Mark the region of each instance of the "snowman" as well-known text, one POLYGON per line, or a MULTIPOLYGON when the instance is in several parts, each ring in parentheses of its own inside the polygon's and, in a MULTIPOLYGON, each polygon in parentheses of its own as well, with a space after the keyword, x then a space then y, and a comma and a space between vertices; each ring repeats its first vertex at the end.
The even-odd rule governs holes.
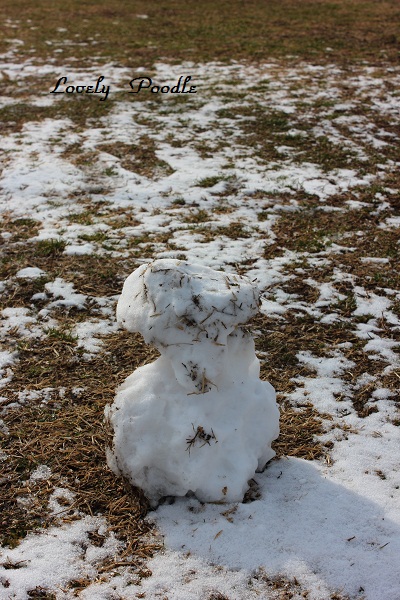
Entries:
POLYGON ((146 342, 157 347, 161 356, 153 362, 135 370, 118 389, 113 404, 106 407, 105 417, 113 432, 113 444, 107 451, 107 461, 113 471, 144 491, 152 506, 156 506, 162 497, 193 495, 203 502, 241 502, 251 479, 275 454, 270 445, 279 433, 279 414, 273 386, 259 379, 260 365, 256 356, 253 338, 243 327, 259 309, 259 291, 248 278, 173 259, 161 259, 139 267, 126 279, 117 308, 117 321, 129 331, 141 333, 146 342))

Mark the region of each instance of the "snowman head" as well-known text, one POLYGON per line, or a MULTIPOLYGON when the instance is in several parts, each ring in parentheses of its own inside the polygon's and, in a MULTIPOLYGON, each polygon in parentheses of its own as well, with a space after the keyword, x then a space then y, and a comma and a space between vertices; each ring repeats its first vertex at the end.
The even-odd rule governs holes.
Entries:
POLYGON ((207 378, 215 377, 221 369, 223 354, 226 349, 228 337, 259 311, 259 292, 256 286, 247 278, 172 259, 160 259, 136 269, 126 280, 117 307, 117 318, 120 324, 130 331, 141 333, 147 343, 151 343, 172 360, 176 376, 182 385, 194 385, 204 391, 208 391, 204 373, 207 372, 207 378))

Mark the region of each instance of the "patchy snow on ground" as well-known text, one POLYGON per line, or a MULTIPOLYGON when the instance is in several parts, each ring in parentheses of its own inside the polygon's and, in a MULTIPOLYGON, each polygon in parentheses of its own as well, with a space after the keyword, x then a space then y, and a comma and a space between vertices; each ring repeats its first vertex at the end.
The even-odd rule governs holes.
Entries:
MULTIPOLYGON (((29 536, 15 549, 6 551, 1 555, 0 579, 3 589, 0 588, 0 598, 12 598, 23 600, 29 597, 28 591, 36 588, 51 589, 60 591, 68 582, 84 577, 95 578, 97 574, 97 567, 104 559, 116 554, 120 544, 112 534, 107 537, 105 542, 100 548, 91 542, 90 534, 96 532, 104 535, 107 531, 107 525, 104 519, 87 516, 70 524, 50 528, 38 536, 29 536)), ((66 597, 61 593, 59 597, 66 597)))
MULTIPOLYGON (((34 243, 46 253, 54 244, 65 261, 97 257, 140 266, 158 258, 177 259, 219 270, 244 273, 262 289, 262 311, 283 335, 291 317, 304 318, 299 339, 317 327, 332 327, 331 343, 297 351, 291 359, 302 367, 284 398, 296 411, 311 403, 327 426, 321 440, 333 444, 328 461, 287 458, 272 461, 264 473, 255 475, 256 496, 251 503, 203 504, 192 498, 179 498, 172 504, 163 504, 150 515, 165 549, 148 562, 147 578, 117 562, 121 546, 103 517, 78 514, 75 520, 29 534, 17 547, 0 549, 0 598, 25 600, 35 587, 54 593, 58 599, 162 598, 185 600, 277 598, 286 584, 293 598, 371 600, 400 600, 400 510, 399 419, 395 393, 386 386, 389 377, 400 379, 398 289, 380 283, 382 274, 394 268, 392 249, 374 247, 366 232, 359 229, 357 217, 372 204, 377 233, 395 232, 399 224, 390 176, 400 168, 393 150, 399 142, 393 130, 400 114, 399 70, 384 73, 367 65, 345 71, 333 65, 190 64, 179 65, 157 64, 154 79, 171 83, 187 71, 199 89, 184 102, 168 97, 131 101, 128 95, 119 97, 106 115, 78 127, 71 118, 27 120, 20 129, 7 131, 2 138, 3 169, 0 180, 0 213, 10 222, 31 220, 32 232, 21 241, 12 227, 1 235, 3 245, 14 244, 12 252, 34 243), (145 160, 128 163, 126 146, 121 159, 116 144, 155 147, 152 167, 145 171, 145 160), (302 228, 319 223, 318 246, 300 245, 302 228), (255 135, 252 123, 265 117, 274 136, 269 147, 267 127, 264 137, 255 135), (357 353, 364 353, 371 371, 353 374, 357 353), (294 232, 286 224, 301 217, 308 201, 314 210, 294 232), (338 212, 343 223, 355 219, 353 231, 329 224, 338 212), (89 162, 71 160, 77 145, 80 152, 97 156, 89 162), (355 405, 361 392, 368 394, 365 415, 355 405), (98 532, 106 538, 101 548, 92 543, 90 534, 98 532), (103 574, 101 564, 115 557, 116 567, 103 574), (86 587, 75 594, 69 583, 86 580, 86 587), (348 263, 354 255, 359 274, 370 268, 364 280, 348 263), (336 150, 348 154, 348 159, 337 162, 336 150), (278 233, 282 222, 288 227, 286 237, 278 233), (376 189, 372 200, 365 201, 366 191, 376 189), (275 246, 282 249, 271 257, 268 250, 275 246), (374 170, 364 167, 373 156, 374 170)), ((79 315, 67 334, 88 362, 102 350, 103 340, 118 330, 114 313, 115 293, 79 292, 64 268, 52 277, 35 263, 16 264, 0 287, 9 304, 1 310, 0 393, 12 383, 20 347, 58 331, 60 315, 79 315), (13 299, 13 288, 42 282, 43 291, 32 293, 25 307, 13 299)), ((0 71, 11 80, 57 74, 53 65, 17 64, 11 55, 0 56, 0 71)), ((48 387, 39 390, 18 389, 11 402, 1 395, 2 418, 7 419, 7 409, 45 402, 65 392, 48 387)), ((47 510, 53 515, 73 506, 73 490, 55 489, 47 510)), ((102 72, 121 92, 132 75, 128 69, 102 64, 102 72)), ((71 81, 92 80, 99 66, 69 74, 71 81)), ((52 470, 41 464, 31 474, 32 481, 45 483, 52 470)), ((74 100, 49 97, 46 90, 33 106, 74 100)), ((0 105, 8 107, 17 101, 5 92, 0 105)), ((78 402, 81 388, 73 388, 72 400, 78 402)), ((259 356, 268 367, 268 350, 259 356)), ((7 426, 0 422, 2 432, 7 435, 7 426)))

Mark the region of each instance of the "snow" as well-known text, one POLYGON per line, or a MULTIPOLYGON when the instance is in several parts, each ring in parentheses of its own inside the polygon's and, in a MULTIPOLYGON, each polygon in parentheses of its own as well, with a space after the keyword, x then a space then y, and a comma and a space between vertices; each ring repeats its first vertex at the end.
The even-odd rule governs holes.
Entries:
POLYGON ((20 270, 16 273, 16 277, 19 278, 33 279, 43 277, 46 273, 41 269, 37 267, 27 267, 20 270))
POLYGON ((141 333, 147 343, 152 343, 170 359, 176 376, 181 385, 186 387, 188 382, 195 382, 195 389, 202 390, 204 378, 212 379, 220 374, 226 361, 225 352, 228 336, 239 326, 244 324, 258 311, 259 293, 257 289, 248 279, 216 271, 210 268, 170 259, 161 259, 148 265, 144 265, 131 274, 125 283, 117 308, 117 320, 130 331, 141 333))
POLYGON ((101 335, 105 336, 114 332, 118 329, 117 323, 108 323, 103 320, 89 320, 77 324, 74 328, 72 334, 77 336, 78 346, 87 350, 83 357, 90 358, 91 353, 92 354, 98 353, 102 348, 102 340, 97 336, 101 335))
POLYGON ((40 480, 44 479, 45 480, 50 478, 51 474, 51 470, 47 465, 41 464, 31 473, 30 479, 34 481, 40 480))
POLYGON ((6 386, 11 380, 13 375, 12 371, 9 367, 15 363, 17 356, 17 352, 10 352, 6 350, 0 352, 0 388, 6 386))
POLYGON ((389 259, 385 258, 375 257, 362 257, 361 260, 363 262, 369 262, 379 264, 386 264, 390 262, 389 259))
POLYGON ((374 293, 367 293, 364 289, 357 285, 355 288, 356 298, 357 307, 354 313, 356 316, 371 315, 378 318, 383 316, 383 314, 388 312, 388 308, 391 306, 391 302, 388 298, 380 296, 374 293))
MULTIPOLYGON (((262 566, 269 576, 276 576, 289 571, 308 591, 310 600, 328 598, 337 588, 355 598, 362 597, 361 591, 373 599, 397 597, 400 581, 397 560, 400 551, 399 520, 392 521, 377 502, 338 482, 330 473, 329 468, 302 460, 291 458, 271 463, 264 474, 256 476, 263 498, 248 504, 234 504, 231 512, 214 505, 202 505, 194 500, 177 500, 173 506, 161 506, 157 512, 157 523, 165 535, 165 545, 175 552, 170 569, 178 583, 174 598, 200 598, 207 587, 208 565, 220 565, 230 573, 224 577, 232 576, 232 586, 237 571, 245 571, 249 578, 256 568, 262 566), (196 591, 182 582, 184 556, 189 554, 195 565, 196 591)), ((234 597, 246 599, 246 589, 242 582, 234 597)), ((155 583, 150 580, 147 585, 155 593, 155 583)), ((168 589, 168 578, 163 592, 168 589)))
POLYGON ((94 253, 95 248, 94 248, 93 244, 87 243, 85 244, 71 244, 67 246, 64 252, 67 255, 89 255, 94 253))
POLYGON ((54 395, 62 395, 61 389, 57 390, 50 387, 44 387, 39 390, 24 390, 18 391, 17 395, 18 399, 18 403, 22 405, 24 404, 31 403, 38 401, 42 404, 46 404, 52 397, 54 395))
POLYGON ((7 549, 0 553, 0 581, 3 586, 0 597, 5 599, 11 597, 17 600, 27 600, 29 591, 37 587, 57 590, 61 595, 63 587, 70 581, 79 579, 83 577, 91 577, 97 574, 96 564, 103 560, 116 554, 120 544, 112 534, 107 536, 102 547, 97 547, 91 543, 89 533, 98 532, 105 536, 107 529, 105 520, 100 518, 87 516, 70 524, 50 528, 38 535, 28 536, 16 549, 7 549))
POLYGON ((45 283, 45 290, 56 298, 49 306, 51 307, 60 306, 83 308, 87 298, 85 295, 76 293, 72 284, 63 280, 62 278, 58 277, 53 282, 45 283))
POLYGON ((349 369, 354 366, 354 362, 350 361, 342 356, 339 350, 335 352, 333 357, 329 358, 317 358, 312 356, 309 352, 302 351, 296 356, 300 361, 316 371, 319 379, 326 377, 333 377, 342 374, 347 369, 349 369))
POLYGON ((162 354, 155 362, 139 368, 120 386, 114 404, 106 409, 106 417, 114 431, 113 445, 108 454, 109 465, 118 474, 122 474, 133 484, 143 489, 154 506, 162 496, 193 494, 202 501, 229 502, 242 500, 248 486, 248 480, 275 455, 270 444, 279 434, 279 413, 275 400, 275 392, 270 384, 259 379, 260 368, 252 338, 240 328, 258 311, 259 291, 247 278, 176 260, 161 259, 137 268, 126 280, 117 308, 118 321, 130 331, 140 331, 147 342, 155 344, 162 354))
POLYGON ((53 516, 57 516, 61 518, 66 512, 70 512, 74 501, 75 495, 70 489, 64 488, 56 487, 52 493, 49 500, 48 507, 49 511, 53 516))
MULTIPOLYGON (((108 257, 147 271, 149 258, 172 260, 184 255, 182 262, 220 270, 221 284, 239 269, 263 291, 261 310, 267 326, 281 327, 284 348, 285 325, 300 314, 306 318, 298 333, 300 338, 316 325, 348 332, 346 343, 333 336, 329 344, 295 353, 301 370, 283 397, 299 414, 306 403, 322 414, 326 432, 318 439, 334 444, 327 457, 308 462, 293 458, 270 461, 265 473, 255 475, 255 455, 249 461, 260 497, 250 503, 202 504, 193 498, 178 498, 173 505, 161 505, 152 515, 165 549, 146 563, 153 575, 141 578, 123 565, 104 575, 102 564, 122 550, 105 518, 76 513, 73 491, 62 480, 52 492, 48 509, 59 525, 30 533, 16 549, 3 548, 0 563, 0 598, 24 598, 38 585, 63 600, 76 595, 69 585, 81 577, 92 582, 77 595, 87 600, 136 597, 203 600, 220 592, 231 600, 280 597, 267 581, 284 577, 295 599, 329 600, 336 592, 356 600, 399 599, 399 432, 395 393, 386 386, 399 376, 399 290, 376 286, 353 273, 346 261, 349 254, 372 274, 394 268, 393 254, 363 248, 362 230, 350 247, 345 235, 332 238, 331 245, 317 253, 281 248, 272 259, 265 253, 276 239, 274 228, 284 216, 303 210, 308 195, 328 216, 340 212, 353 218, 367 209, 377 218, 379 234, 396 232, 400 222, 395 210, 395 173, 400 165, 383 154, 395 148, 399 106, 399 70, 350 65, 344 70, 334 65, 283 64, 273 61, 267 64, 157 64, 153 77, 167 83, 190 71, 202 91, 186 104, 131 102, 120 97, 106 116, 79 128, 69 118, 28 121, 19 132, 4 132, 1 151, 6 159, 1 177, 0 210, 9 219, 33 217, 40 231, 25 244, 51 239, 66 242, 62 260, 89 256, 108 257), (285 112, 289 128, 277 145, 283 152, 274 162, 262 160, 257 148, 242 144, 244 119, 235 117, 235 109, 245 106, 285 112), (171 176, 143 176, 122 167, 116 158, 98 147, 104 143, 140 141, 146 135, 155 143, 156 155, 176 170, 171 176), (312 140, 324 135, 331 144, 354 152, 365 166, 326 170, 287 150, 292 135, 312 140), (98 157, 92 167, 75 166, 67 157, 74 144, 98 157), (312 287, 318 299, 306 302, 286 289, 299 281, 312 287), (354 360, 363 352, 372 363, 371 372, 361 374, 350 384, 354 360), (361 392, 369 394, 364 405, 378 411, 359 418, 352 401, 361 392), (82 212, 86 202, 95 223, 84 227, 71 222, 70 215, 82 212), (218 229, 239 221, 248 237, 233 239, 218 229), (201 210, 208 212, 206 227, 198 229, 185 220, 201 210), (133 224, 113 230, 113 210, 116 215, 133 214, 133 224), (352 293, 356 306, 346 318, 336 306, 352 293), (84 238, 104 230, 114 249, 84 238), (101 532, 107 540, 101 549, 91 544, 89 532, 101 532), (223 178, 211 188, 199 187, 199 180, 215 175, 223 178), (377 168, 368 174, 364 157, 372 153, 377 168), (383 183, 370 202, 363 192, 383 183), (331 102, 331 106, 315 108, 316 99, 331 102), (111 211, 107 226, 102 221, 102 211, 111 211), (75 522, 63 522, 70 509, 75 522), (318 117, 318 127, 307 126, 318 117), (132 258, 130 243, 138 250, 132 258), (257 83, 249 94, 249 81, 257 83), (198 150, 204 144, 208 157, 198 150), (112 165, 113 176, 104 173, 112 165)), ((167 442, 179 446, 181 465, 196 467, 203 482, 210 478, 210 457, 222 447, 228 415, 247 432, 242 445, 253 446, 263 423, 255 396, 258 389, 274 394, 266 385, 260 388, 252 341, 233 332, 223 340, 218 329, 231 325, 230 320, 203 324, 199 309, 195 325, 211 325, 199 334, 202 341, 217 334, 232 362, 231 388, 252 382, 255 401, 245 398, 260 420, 248 425, 235 391, 211 377, 212 369, 219 370, 219 345, 203 356, 209 381, 189 378, 180 362, 193 361, 194 329, 188 343, 184 331, 173 327, 160 337, 165 325, 177 324, 189 302, 178 295, 174 312, 157 315, 173 293, 171 286, 167 294, 154 293, 144 312, 134 313, 131 325, 164 351, 160 362, 137 370, 117 394, 124 416, 137 419, 132 427, 162 432, 149 442, 141 434, 132 439, 129 425, 123 455, 136 453, 143 462, 159 460, 170 475, 180 472, 165 451, 167 442), (198 436, 188 448, 200 425, 210 437, 203 446, 198 436), (218 414, 214 384, 224 388, 219 399, 224 409, 218 414), (199 383, 211 389, 200 395, 199 383), (132 407, 124 400, 135 397, 132 407)), ((2 307, 0 366, 1 406, 6 418, 8 409, 61 400, 64 388, 16 389, 10 399, 6 397, 19 357, 19 342, 44 338, 49 327, 58 326, 52 315, 78 308, 80 317, 70 328, 87 361, 104 349, 103 341, 118 330, 113 314, 114 296, 95 297, 77 292, 67 269, 43 270, 20 258, 15 276, 0 284, 6 303, 11 285, 31 285, 31 279, 46 277, 45 291, 32 295, 26 308, 16 301, 2 307), (91 300, 95 315, 84 316, 91 300)), ((16 61, 12 51, 0 57, 0 73, 24 84, 32 77, 57 78, 55 65, 16 61)), ((71 81, 94 80, 100 70, 121 91, 132 76, 132 69, 104 64, 70 72, 71 81)), ((242 446, 231 444, 229 472, 245 470, 242 446)), ((41 464, 32 471, 30 484, 47 489, 49 468, 41 464)), ((79 403, 87 389, 75 386, 67 400, 79 403)), ((30 102, 38 107, 54 104, 45 95, 30 102)), ((264 369, 274 369, 267 352, 260 354, 264 369)), ((5 230, 0 237, 4 244, 12 243, 15 234, 5 230)), ((199 484, 193 479, 177 491, 182 495, 199 484)), ((19 103, 3 93, 1 106, 19 103)), ((213 290, 206 291, 205 300, 212 303, 213 290)), ((0 421, 1 432, 9 436, 7 425, 0 421)), ((237 499, 244 492, 238 484, 237 499)))
POLYGON ((2 310, 3 323, 0 327, 0 337, 3 338, 12 331, 16 331, 20 336, 27 337, 34 337, 39 334, 37 327, 33 327, 36 323, 36 318, 30 315, 29 309, 21 307, 9 307, 2 310))

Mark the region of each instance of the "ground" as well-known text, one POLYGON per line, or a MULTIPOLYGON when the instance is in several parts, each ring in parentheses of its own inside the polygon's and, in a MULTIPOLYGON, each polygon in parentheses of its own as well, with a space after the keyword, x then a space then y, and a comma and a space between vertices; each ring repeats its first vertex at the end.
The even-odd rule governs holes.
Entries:
POLYGON ((305 598, 323 600, 400 598, 400 583, 396 560, 399 550, 399 418, 398 407, 400 327, 399 244, 399 10, 397 2, 239 2, 51 2, 2 2, 0 122, 2 127, 0 197, 2 228, 0 361, 2 548, 0 558, 0 598, 153 598, 184 599, 305 598), (262 313, 251 322, 263 378, 276 387, 281 413, 281 435, 275 445, 278 458, 252 480, 243 505, 204 505, 187 498, 149 512, 145 497, 116 478, 106 466, 103 411, 126 376, 158 355, 138 337, 118 329, 114 309, 127 274, 144 262, 163 257, 179 258, 251 277, 262 290, 262 313), (139 76, 151 77, 154 85, 175 85, 180 76, 190 76, 196 94, 131 93, 129 82, 139 76), (50 94, 61 76, 72 85, 95 85, 101 75, 110 94, 50 94))

